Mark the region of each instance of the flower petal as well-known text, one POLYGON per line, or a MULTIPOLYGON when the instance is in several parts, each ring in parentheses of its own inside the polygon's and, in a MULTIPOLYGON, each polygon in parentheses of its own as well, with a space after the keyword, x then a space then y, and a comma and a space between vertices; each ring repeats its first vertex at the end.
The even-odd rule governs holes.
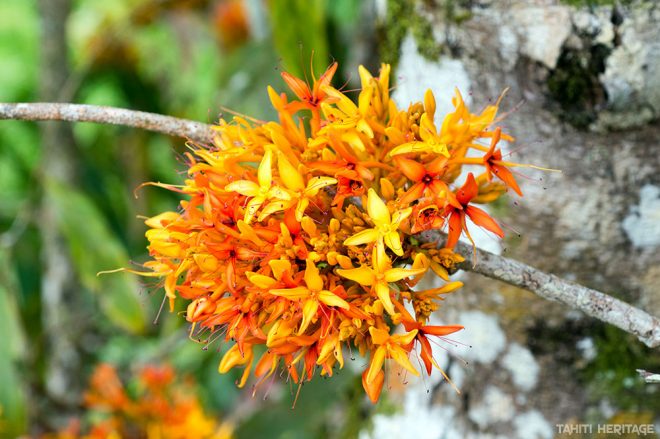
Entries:
POLYGON ((245 274, 249 281, 258 287, 263 289, 267 289, 271 287, 278 282, 276 280, 267 276, 251 272, 246 272, 245 274))
POLYGON ((366 286, 370 286, 374 283, 375 277, 373 271, 367 266, 364 265, 358 268, 348 269, 337 269, 336 272, 339 275, 347 279, 352 280, 362 285, 366 286))
POLYGON ((306 83, 300 79, 295 77, 287 72, 282 72, 281 75, 283 79, 287 85, 294 93, 298 98, 298 99, 303 100, 311 96, 311 91, 306 83))
POLYGON ((436 108, 436 102, 433 93, 431 89, 427 89, 424 95, 424 108, 426 113, 429 114, 429 119, 433 120, 436 108))
POLYGON ((308 198, 303 197, 299 200, 295 210, 295 217, 296 221, 301 222, 303 219, 305 211, 309 205, 310 201, 308 198))
POLYGON ((457 191, 456 196, 457 200, 463 205, 468 204, 470 200, 471 200, 478 195, 478 186, 472 173, 469 173, 467 177, 466 181, 462 187, 457 191))
POLYGON ((473 223, 486 229, 494 233, 501 238, 505 237, 504 236, 504 232, 496 222, 485 211, 474 206, 470 206, 465 207, 465 212, 472 221, 473 223))
POLYGON ((370 217, 377 225, 381 225, 385 224, 389 225, 391 223, 391 219, 389 210, 386 205, 375 191, 374 189, 370 188, 368 192, 367 210, 370 217))
POLYGON ((259 186, 255 183, 251 181, 247 180, 239 180, 229 184, 225 187, 225 191, 236 192, 240 194, 245 196, 254 197, 259 194, 259 186))
POLYGON ((426 268, 411 269, 399 268, 394 268, 387 270, 384 274, 385 280, 388 282, 396 282, 409 277, 424 273, 426 270, 426 268))
POLYGON ((291 195, 282 188, 278 186, 272 186, 268 192, 268 198, 276 198, 282 200, 289 200, 291 199, 291 195))
POLYGON ((269 290, 270 294, 286 298, 290 300, 300 300, 306 298, 310 295, 309 289, 304 287, 294 287, 296 288, 282 289, 273 289, 269 290))
POLYGON ((390 337, 389 332, 383 329, 380 329, 373 326, 369 328, 369 332, 371 336, 373 344, 377 345, 381 345, 385 343, 390 337))
POLYGON ((420 199, 422 197, 427 185, 423 183, 419 182, 414 185, 401 197, 400 202, 405 205, 405 204, 409 204, 416 200, 420 199))
POLYGON ((272 214, 282 211, 286 209, 290 206, 291 202, 283 201, 273 201, 275 202, 268 203, 262 210, 258 218, 258 221, 262 221, 272 214))
POLYGON ((387 352, 385 346, 380 346, 373 352, 369 367, 367 370, 366 382, 369 384, 373 383, 376 379, 377 375, 383 371, 381 371, 387 352))
POLYGON ((403 250, 400 239, 399 234, 395 231, 387 233, 384 237, 384 242, 393 252, 399 256, 403 256, 403 250))
POLYGON ((258 180, 260 188, 270 188, 272 179, 272 151, 267 148, 260 164, 258 168, 258 180))
POLYGON ((281 280, 285 272, 291 272, 291 265, 290 261, 281 259, 279 260, 270 260, 269 265, 272 271, 274 276, 276 280, 281 280))
POLYGON ((343 245, 346 246, 355 246, 364 244, 374 242, 378 239, 378 233, 376 229, 366 229, 344 240, 343 245))
POLYGON ((426 174, 426 170, 422 164, 416 161, 408 159, 396 157, 395 162, 399 168, 407 178, 415 182, 419 182, 426 174))
POLYGON ((286 187, 291 190, 295 191, 299 191, 303 190, 305 186, 303 177, 296 169, 286 158, 283 154, 278 154, 278 166, 279 174, 280 178, 286 187))
POLYGON ((222 374, 226 373, 234 367, 239 365, 243 365, 250 361, 252 357, 252 351, 251 347, 245 350, 242 355, 237 344, 235 344, 229 349, 223 357, 219 364, 218 371, 222 374))
POLYGON ((505 184, 516 192, 520 196, 522 196, 522 192, 515 179, 512 172, 504 166, 495 164, 492 165, 493 173, 502 180, 505 184))
POLYGON ((319 291, 323 289, 323 279, 320 277, 318 268, 311 259, 307 259, 306 264, 306 269, 304 275, 304 279, 306 284, 310 291, 319 291))
POLYGON ((335 294, 327 290, 321 290, 318 297, 320 301, 329 306, 333 306, 344 309, 349 309, 350 307, 346 301, 335 294))
POLYGON ((337 180, 335 178, 320 176, 316 176, 318 177, 314 177, 308 181, 305 191, 308 196, 315 196, 321 188, 331 185, 336 184, 337 180))
POLYGON ((408 354, 404 349, 398 346, 394 345, 389 347, 388 351, 391 357, 400 365, 409 371, 414 375, 419 376, 419 372, 413 366, 409 359, 408 354))
POLYGON ((441 326, 423 326, 422 331, 427 334, 438 336, 442 336, 451 334, 463 329, 465 328, 460 325, 445 325, 441 326))
POLYGON ((390 290, 389 285, 385 282, 379 281, 375 287, 376 293, 378 297, 383 305, 384 309, 391 315, 395 314, 395 310, 390 295, 390 290))
POLYGON ((246 206, 244 219, 245 223, 249 224, 265 200, 265 197, 259 196, 251 199, 246 206))
POLYGON ((303 315, 300 327, 297 334, 303 334, 309 325, 316 316, 317 311, 319 306, 317 301, 313 299, 309 299, 304 302, 302 311, 303 315))
POLYGON ((402 221, 409 217, 412 212, 413 209, 410 207, 405 209, 396 211, 393 215, 392 218, 392 226, 398 228, 398 227, 402 221))
POLYGON ((465 214, 461 211, 453 211, 449 217, 448 226, 448 235, 445 247, 450 249, 454 248, 458 241, 460 237, 462 230, 462 216, 465 214))
POLYGON ((371 382, 368 382, 367 378, 368 374, 368 370, 365 370, 362 375, 362 384, 365 391, 371 402, 375 404, 378 400, 383 387, 384 381, 384 372, 381 370, 377 372, 371 382))

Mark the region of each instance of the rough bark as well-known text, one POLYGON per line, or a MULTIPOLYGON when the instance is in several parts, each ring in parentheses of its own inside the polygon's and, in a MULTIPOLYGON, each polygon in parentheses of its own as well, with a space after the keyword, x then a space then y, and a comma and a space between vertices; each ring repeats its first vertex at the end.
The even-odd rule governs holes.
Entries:
MULTIPOLYGON (((425 43, 443 47, 441 59, 429 60, 418 53, 419 42, 408 36, 402 46, 396 93, 410 91, 401 102, 416 98, 428 87, 434 90, 438 102, 447 100, 457 85, 476 112, 496 99, 505 88, 510 89, 501 108, 509 116, 501 122, 516 139, 508 160, 560 169, 562 174, 544 174, 522 169, 518 177, 525 197, 498 204, 497 217, 516 228, 499 249, 510 257, 633 304, 653 315, 660 315, 660 173, 660 157, 657 153, 660 107, 660 6, 654 1, 608 2, 581 2, 554 0, 484 0, 467 2, 418 2, 417 13, 432 23, 433 33, 425 43), (445 7, 451 3, 457 8, 449 14, 445 7)), ((587 317, 502 284, 470 276, 463 290, 446 301, 440 316, 445 321, 466 326, 461 342, 474 345, 472 349, 450 348, 471 362, 466 368, 449 361, 449 375, 461 377, 462 398, 441 390, 434 397, 443 402, 445 435, 471 436, 554 437, 557 423, 607 421, 612 415, 636 411, 629 401, 633 391, 624 382, 639 384, 634 368, 658 358, 657 351, 630 348, 631 340, 611 332, 587 317)), ((513 283, 523 287, 530 283, 541 293, 555 280, 547 275, 537 278, 521 266, 505 264, 498 278, 511 269, 513 283)), ((652 410, 654 396, 638 394, 637 411, 652 410)), ((592 303, 598 308, 609 309, 611 301, 592 303)), ((580 293, 572 291, 567 298, 580 301, 580 293)), ((417 407, 417 412, 436 408, 417 407)))
POLYGON ((213 135, 213 131, 210 125, 199 122, 187 120, 151 113, 110 107, 76 104, 54 103, 2 103, 0 107, 0 119, 10 119, 40 121, 55 120, 77 122, 90 122, 126 126, 157 132, 171 136, 180 137, 203 143, 211 143, 213 135))

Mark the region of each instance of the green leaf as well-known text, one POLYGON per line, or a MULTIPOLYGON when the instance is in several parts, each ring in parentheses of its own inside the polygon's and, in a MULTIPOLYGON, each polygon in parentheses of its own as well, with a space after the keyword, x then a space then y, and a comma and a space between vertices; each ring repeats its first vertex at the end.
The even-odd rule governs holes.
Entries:
POLYGON ((17 0, 3 0, 0 4, 0 58, 2 62, 2 80, 0 88, 0 101, 5 102, 24 100, 33 94, 36 88, 38 64, 32 60, 36 59, 38 47, 39 23, 35 8, 31 1, 17 0))
POLYGON ((98 276, 98 272, 122 267, 127 265, 129 259, 125 248, 115 235, 113 235, 101 213, 91 201, 82 193, 55 181, 49 181, 46 187, 46 197, 50 197, 55 211, 58 227, 66 238, 74 266, 78 274, 81 284, 89 290, 97 294, 103 311, 110 321, 122 328, 133 333, 143 333, 146 328, 145 300, 141 300, 138 296, 140 287, 135 275, 124 273, 107 274, 98 276))
MULTIPOLYGON (((17 374, 16 367, 11 358, 6 352, 2 351, 0 346, 0 381, 2 384, 0 387, 0 437, 17 437, 26 431, 27 425, 27 417, 25 391, 24 387, 17 374)), ((0 309, 0 315, 4 311, 0 309)))
POLYGON ((18 437, 27 430, 27 417, 25 387, 18 374, 16 361, 22 357, 25 351, 25 340, 21 325, 19 321, 20 317, 15 295, 12 290, 15 283, 10 277, 11 272, 8 261, 6 250, 0 247, 0 335, 0 387, 0 437, 18 437))
POLYGON ((274 0, 269 3, 273 37, 276 49, 283 60, 285 68, 294 75, 302 77, 313 54, 313 67, 317 78, 325 69, 330 62, 328 51, 328 46, 326 26, 327 18, 327 0, 274 0))

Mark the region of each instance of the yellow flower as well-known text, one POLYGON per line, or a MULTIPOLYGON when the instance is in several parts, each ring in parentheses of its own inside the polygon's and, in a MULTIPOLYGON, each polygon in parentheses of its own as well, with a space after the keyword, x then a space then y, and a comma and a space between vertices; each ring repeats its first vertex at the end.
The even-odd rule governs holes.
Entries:
POLYGON ((294 301, 299 301, 304 300, 302 307, 302 312, 303 316, 298 334, 303 334, 317 313, 319 306, 319 302, 329 306, 333 306, 345 309, 349 309, 349 304, 344 300, 332 292, 324 289, 324 282, 319 273, 318 269, 313 261, 308 258, 304 277, 306 287, 301 286, 292 288, 282 289, 271 289, 268 293, 294 301))
POLYGON ((355 128, 360 132, 370 138, 374 135, 373 131, 366 120, 364 114, 369 106, 369 101, 361 102, 356 106, 347 96, 331 86, 324 87, 327 95, 335 99, 336 108, 326 104, 321 105, 328 120, 337 120, 335 127, 340 128, 355 128))
POLYGON ((265 201, 270 199, 289 200, 290 196, 285 190, 278 186, 272 186, 272 153, 270 149, 267 149, 259 166, 257 175, 258 179, 258 184, 250 180, 241 180, 230 183, 225 187, 225 191, 236 192, 252 199, 246 205, 244 220, 248 225, 265 201))
POLYGON ((391 268, 387 259, 382 260, 374 254, 374 265, 375 269, 364 265, 358 268, 348 269, 338 269, 336 273, 343 277, 356 282, 364 286, 371 286, 374 291, 382 303, 386 311, 391 315, 395 314, 394 306, 391 299, 389 283, 398 281, 425 272, 426 268, 415 269, 391 268))
POLYGON ((400 237, 397 230, 401 222, 411 214, 412 208, 396 211, 391 217, 389 210, 386 205, 377 194, 374 189, 370 188, 368 192, 367 209, 368 214, 375 224, 375 228, 363 230, 343 241, 345 246, 353 246, 375 242, 379 257, 385 257, 384 245, 387 245, 393 252, 399 256, 403 256, 403 249, 401 243, 400 237))
POLYGON ((397 335, 390 335, 387 331, 370 326, 369 331, 371 335, 373 344, 378 346, 372 356, 365 380, 368 384, 374 381, 374 380, 381 370, 385 359, 390 358, 394 359, 400 365, 418 377, 419 374, 410 361, 408 357, 408 352, 403 346, 409 345, 413 341, 417 334, 418 330, 413 330, 405 334, 397 335))
POLYGON ((421 117, 420 122, 419 135, 422 141, 413 141, 402 144, 392 149, 389 154, 392 156, 409 153, 430 153, 439 154, 449 158, 448 147, 441 137, 433 121, 433 113, 435 110, 435 101, 429 91, 425 97, 427 110, 421 117))
POLYGON ((379 131, 384 131, 384 124, 390 112, 396 113, 396 109, 393 102, 389 99, 389 85, 390 65, 382 63, 380 73, 377 79, 373 77, 369 71, 363 66, 359 66, 359 74, 361 81, 362 90, 359 97, 360 110, 364 109, 362 114, 370 114, 370 118, 369 122, 379 131))
POLYGON ((235 366, 246 366, 237 387, 242 388, 245 384, 250 373, 253 360, 253 352, 252 345, 246 344, 242 352, 238 344, 234 344, 223 357, 218 367, 218 371, 222 374, 226 373, 235 366))
MULTIPOLYGON (((317 196, 318 192, 323 188, 338 183, 335 178, 320 176, 311 178, 305 186, 304 178, 300 173, 286 158, 283 154, 278 157, 278 166, 280 178, 288 189, 293 192, 293 198, 289 201, 283 203, 288 207, 296 203, 295 217, 297 221, 301 222, 305 211, 312 199, 317 196)), ((264 213, 269 211, 269 206, 264 207, 264 213)))

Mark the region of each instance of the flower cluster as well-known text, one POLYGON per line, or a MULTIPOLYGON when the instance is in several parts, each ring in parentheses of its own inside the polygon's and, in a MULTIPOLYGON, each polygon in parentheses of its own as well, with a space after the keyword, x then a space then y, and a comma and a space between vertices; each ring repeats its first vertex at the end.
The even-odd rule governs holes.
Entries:
POLYGON ((101 364, 94 370, 88 391, 85 395, 85 404, 88 409, 100 416, 91 417, 92 423, 88 433, 82 433, 81 422, 73 421, 66 429, 43 438, 64 439, 84 438, 89 439, 115 439, 133 437, 143 437, 149 439, 183 439, 192 437, 211 439, 232 439, 232 428, 228 423, 218 424, 216 420, 205 414, 199 400, 190 390, 191 382, 180 382, 176 380, 174 370, 168 366, 149 365, 142 368, 133 383, 137 392, 129 392, 120 379, 115 368, 108 364, 101 364))
POLYGON ((151 260, 145 263, 143 275, 162 277, 166 296, 189 300, 186 317, 196 331, 207 331, 234 343, 218 365, 222 374, 236 367, 245 368, 238 385, 243 386, 252 372, 260 384, 282 366, 297 384, 317 374, 332 376, 334 366, 344 366, 344 348, 355 348, 370 361, 363 375, 363 387, 372 401, 377 401, 384 382, 383 366, 389 358, 412 374, 419 375, 409 356, 418 354, 428 374, 436 364, 429 342, 462 329, 461 325, 429 326, 429 315, 438 309, 443 296, 461 287, 461 282, 450 282, 448 276, 464 258, 452 251, 462 233, 469 238, 467 219, 500 237, 504 234, 497 222, 474 204, 494 201, 509 188, 520 195, 520 190, 509 168, 517 164, 504 161, 497 142, 514 140, 495 126, 499 101, 477 114, 471 113, 457 90, 452 102, 455 108, 438 127, 435 122, 436 102, 430 90, 422 100, 401 111, 390 97, 390 65, 383 65, 377 78, 360 66, 361 89, 355 104, 347 95, 329 85, 337 67, 335 62, 311 85, 284 72, 283 79, 296 96, 292 101, 268 87, 270 99, 279 116, 279 122, 259 122, 240 117, 216 125, 213 146, 193 146, 188 156, 188 178, 182 186, 153 183, 186 194, 178 211, 166 212, 146 220, 151 260), (417 291, 413 288, 429 269, 448 283, 438 288, 417 291), (421 233, 446 228, 448 235, 444 248, 422 242, 421 233), (462 175, 463 165, 480 165, 483 173, 462 175))

